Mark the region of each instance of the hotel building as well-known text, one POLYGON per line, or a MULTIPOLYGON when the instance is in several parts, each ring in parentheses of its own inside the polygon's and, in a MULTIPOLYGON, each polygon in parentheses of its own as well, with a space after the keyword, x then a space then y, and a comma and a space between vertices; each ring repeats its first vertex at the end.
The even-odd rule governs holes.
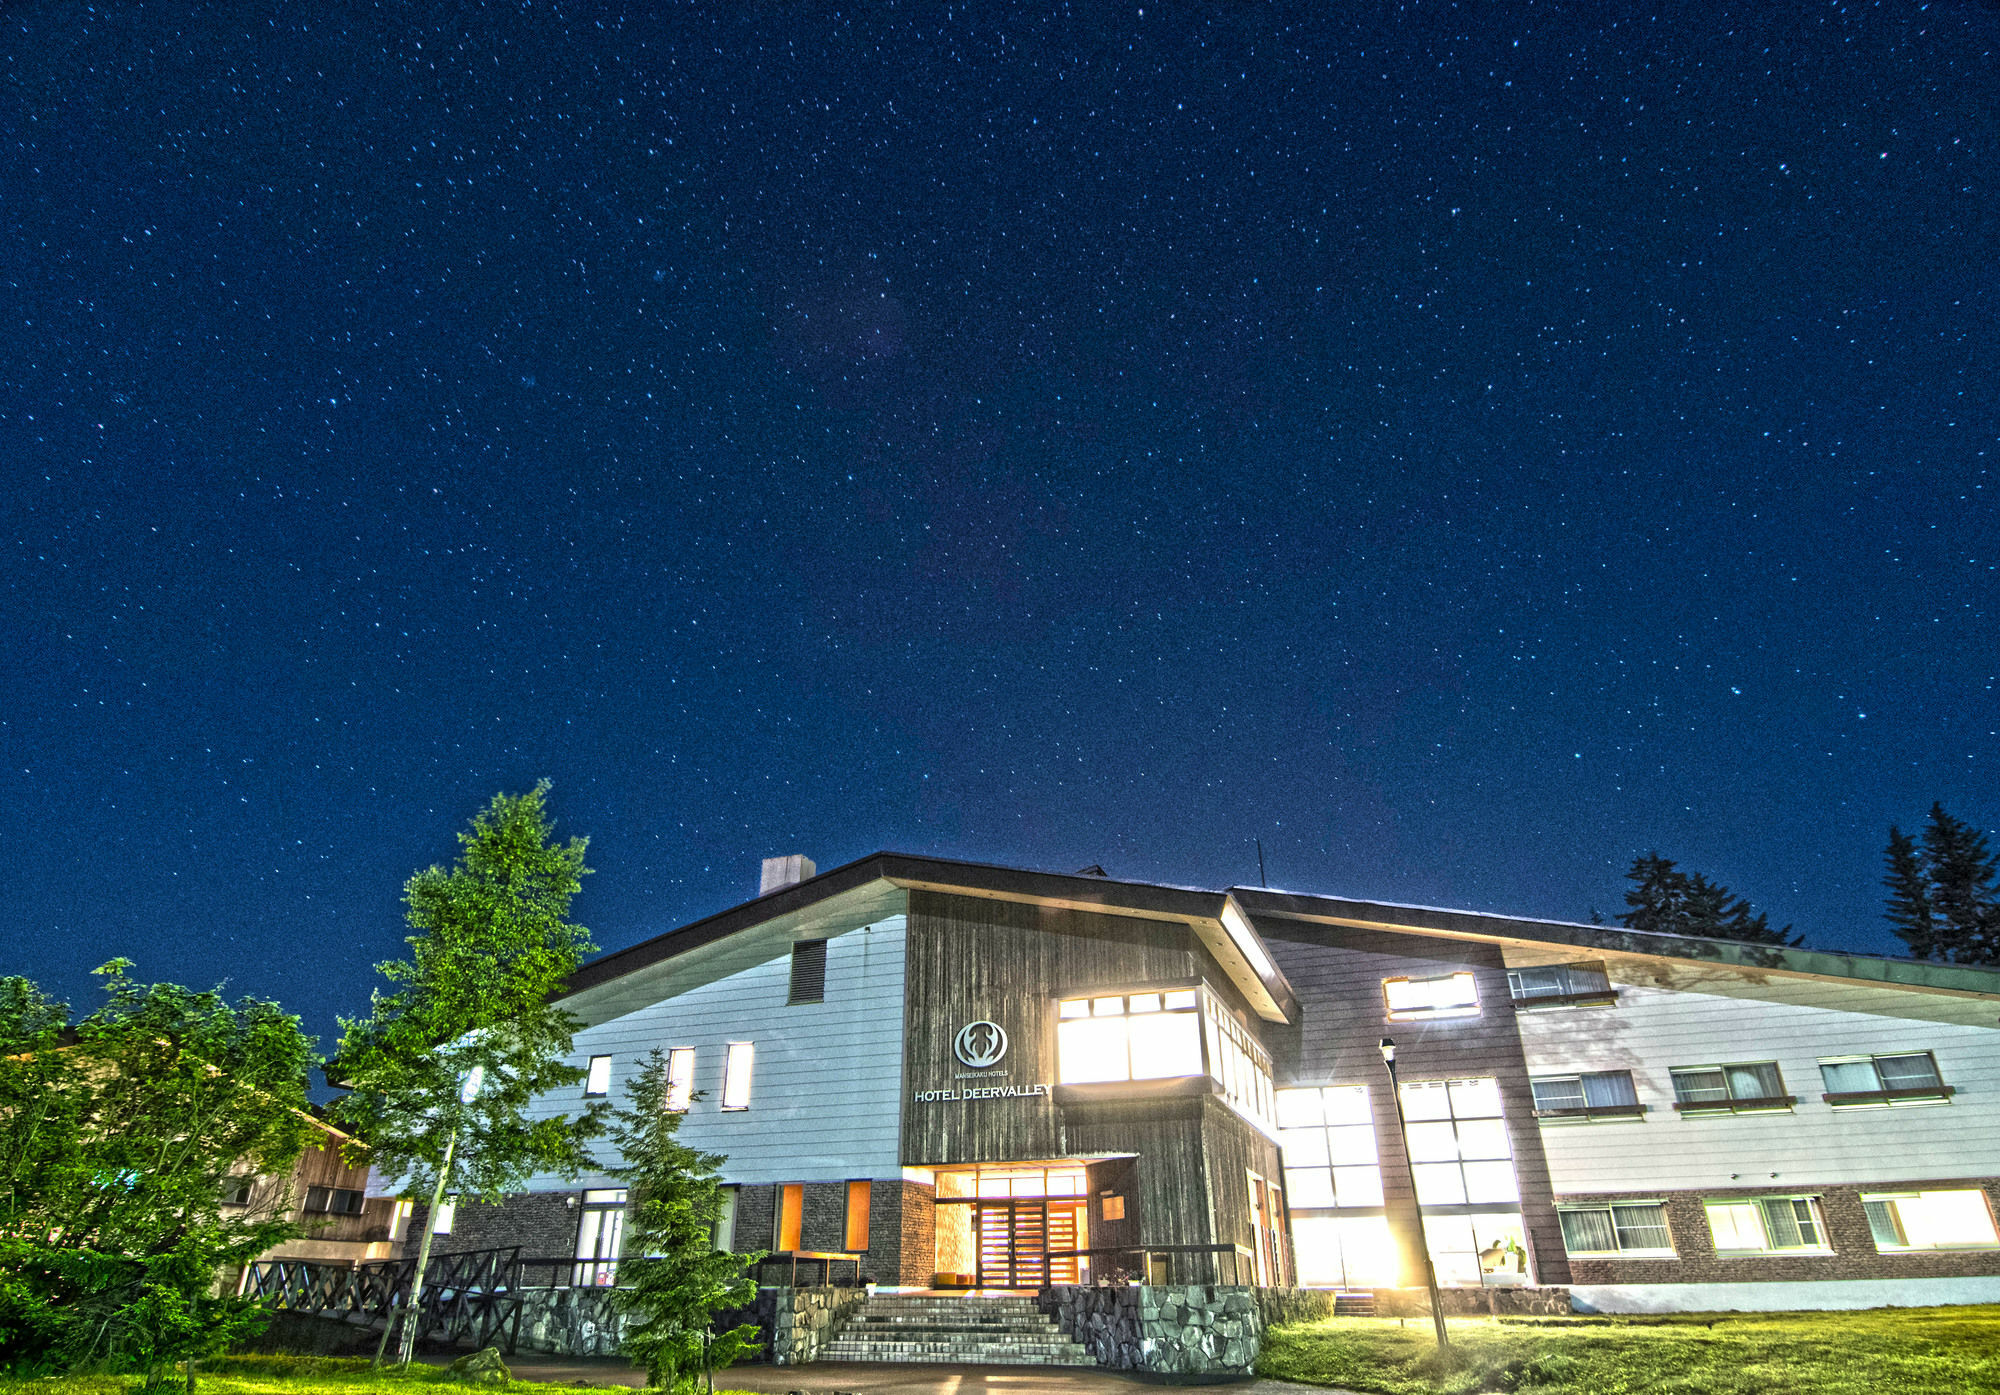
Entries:
MULTIPOLYGON (((1583 1311, 1770 1309, 2000 1301, 2000 971, 1713 941, 1241 887, 1211 891, 879 853, 817 876, 805 858, 770 859, 758 898, 586 965, 563 1002, 583 1023, 573 1046, 584 1084, 539 1106, 553 1113, 612 1097, 658 1047, 686 1113, 681 1139, 727 1158, 724 1243, 820 1271, 840 1254, 881 1287, 1009 1289, 1105 1279, 1375 1289, 1422 1283, 1414 1239, 1421 1233, 1442 1286, 1564 1288, 1583 1311), (1394 1092, 1379 1043, 1396 1042, 1394 1092)), ((537 1256, 575 1256, 577 1284, 613 1280, 625 1198, 610 1176, 539 1181, 503 1206, 457 1208, 452 1249, 507 1243, 537 1256)))

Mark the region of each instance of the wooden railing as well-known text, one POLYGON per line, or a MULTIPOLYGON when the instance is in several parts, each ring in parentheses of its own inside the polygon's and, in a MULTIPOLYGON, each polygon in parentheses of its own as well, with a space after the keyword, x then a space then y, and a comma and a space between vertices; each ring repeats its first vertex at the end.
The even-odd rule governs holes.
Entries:
MULTIPOLYGON (((517 1346, 521 1311, 519 1246, 431 1256, 425 1272, 417 1339, 452 1346, 469 1339, 475 1348, 501 1344, 510 1355, 517 1346)), ((414 1257, 349 1266, 300 1260, 274 1260, 252 1264, 246 1269, 241 1292, 274 1308, 368 1326, 385 1321, 408 1305, 415 1269, 414 1257)))

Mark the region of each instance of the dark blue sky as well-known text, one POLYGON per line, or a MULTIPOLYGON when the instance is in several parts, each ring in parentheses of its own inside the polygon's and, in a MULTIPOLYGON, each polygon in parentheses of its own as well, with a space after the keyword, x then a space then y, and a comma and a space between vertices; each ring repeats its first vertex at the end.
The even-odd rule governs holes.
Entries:
POLYGON ((1563 918, 1616 912, 1630 858, 1654 847, 1732 886, 1819 945, 1886 951, 1878 872, 1885 831, 1938 801, 1986 829, 1998 826, 1995 597, 2000 449, 2000 8, 1992 4, 1296 7, 631 5, 103 5, 10 4, 0 45, 0 844, 7 848, 2 962, 88 1004, 90 966, 122 952, 144 973, 275 995, 327 1032, 400 941, 399 888, 491 793, 550 777, 562 827, 593 840, 579 918, 615 948, 750 895, 761 856, 802 850, 826 867, 880 847, 1202 884, 1254 881, 1261 837, 1273 885, 1563 918))

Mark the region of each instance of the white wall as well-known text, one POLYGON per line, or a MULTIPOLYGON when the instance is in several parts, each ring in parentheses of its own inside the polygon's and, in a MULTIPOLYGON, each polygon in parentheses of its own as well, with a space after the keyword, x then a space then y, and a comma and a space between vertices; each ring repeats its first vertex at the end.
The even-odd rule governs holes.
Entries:
POLYGON ((1897 1017, 1898 1006, 1920 995, 1863 985, 1734 975, 1726 993, 1619 984, 1621 998, 1614 1007, 1520 1012, 1518 1022, 1530 1075, 1629 1068, 1647 1113, 1642 1121, 1545 1124, 1541 1131, 1556 1194, 1895 1181, 1991 1176, 2000 1171, 2000 1030, 1897 1017), (1944 1081, 1958 1091, 1949 1104, 1837 1111, 1823 1102, 1819 1057, 1932 1050, 1944 1081), (1777 1060, 1788 1092, 1800 1099, 1792 1114, 1677 1117, 1669 1067, 1777 1060))
POLYGON ((1576 1286, 1570 1290, 1574 1310, 1589 1313, 1625 1313, 1836 1310, 1855 1310, 1882 1307, 1917 1307, 2000 1302, 2000 1277, 1808 1281, 1729 1284, 1711 1283, 1576 1286))
MULTIPOLYGON (((681 1142, 728 1157, 721 1173, 732 1184, 899 1177, 905 917, 899 913, 861 927, 833 933, 829 941, 824 1002, 788 1007, 790 939, 772 940, 769 959, 578 1032, 569 1061, 580 1069, 592 1055, 614 1056, 611 1099, 621 1105, 628 1080, 653 1047, 697 1049, 695 1088, 706 1096, 691 1107, 679 1132, 681 1142), (725 1049, 731 1041, 753 1041, 756 1051, 750 1107, 740 1112, 719 1110, 725 1049)), ((564 1096, 536 1101, 540 1115, 577 1112, 585 1103, 580 1083, 564 1096)), ((569 1181, 544 1175, 531 1182, 532 1191, 610 1184, 600 1177, 569 1181)))

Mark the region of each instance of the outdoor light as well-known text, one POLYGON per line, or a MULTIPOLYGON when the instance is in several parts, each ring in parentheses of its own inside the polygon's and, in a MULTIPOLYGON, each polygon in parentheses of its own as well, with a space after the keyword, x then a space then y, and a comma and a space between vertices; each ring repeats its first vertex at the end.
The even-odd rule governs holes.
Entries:
POLYGON ((1438 1286, 1425 1232, 1404 1111, 1395 1069, 1395 1043, 1392 1038, 1384 1037, 1379 1041, 1379 1047, 1390 1082, 1390 1094, 1395 1107, 1406 1172, 1412 1203, 1417 1212, 1416 1248, 1423 1268, 1438 1346, 1442 1349, 1449 1345, 1438 1286))

